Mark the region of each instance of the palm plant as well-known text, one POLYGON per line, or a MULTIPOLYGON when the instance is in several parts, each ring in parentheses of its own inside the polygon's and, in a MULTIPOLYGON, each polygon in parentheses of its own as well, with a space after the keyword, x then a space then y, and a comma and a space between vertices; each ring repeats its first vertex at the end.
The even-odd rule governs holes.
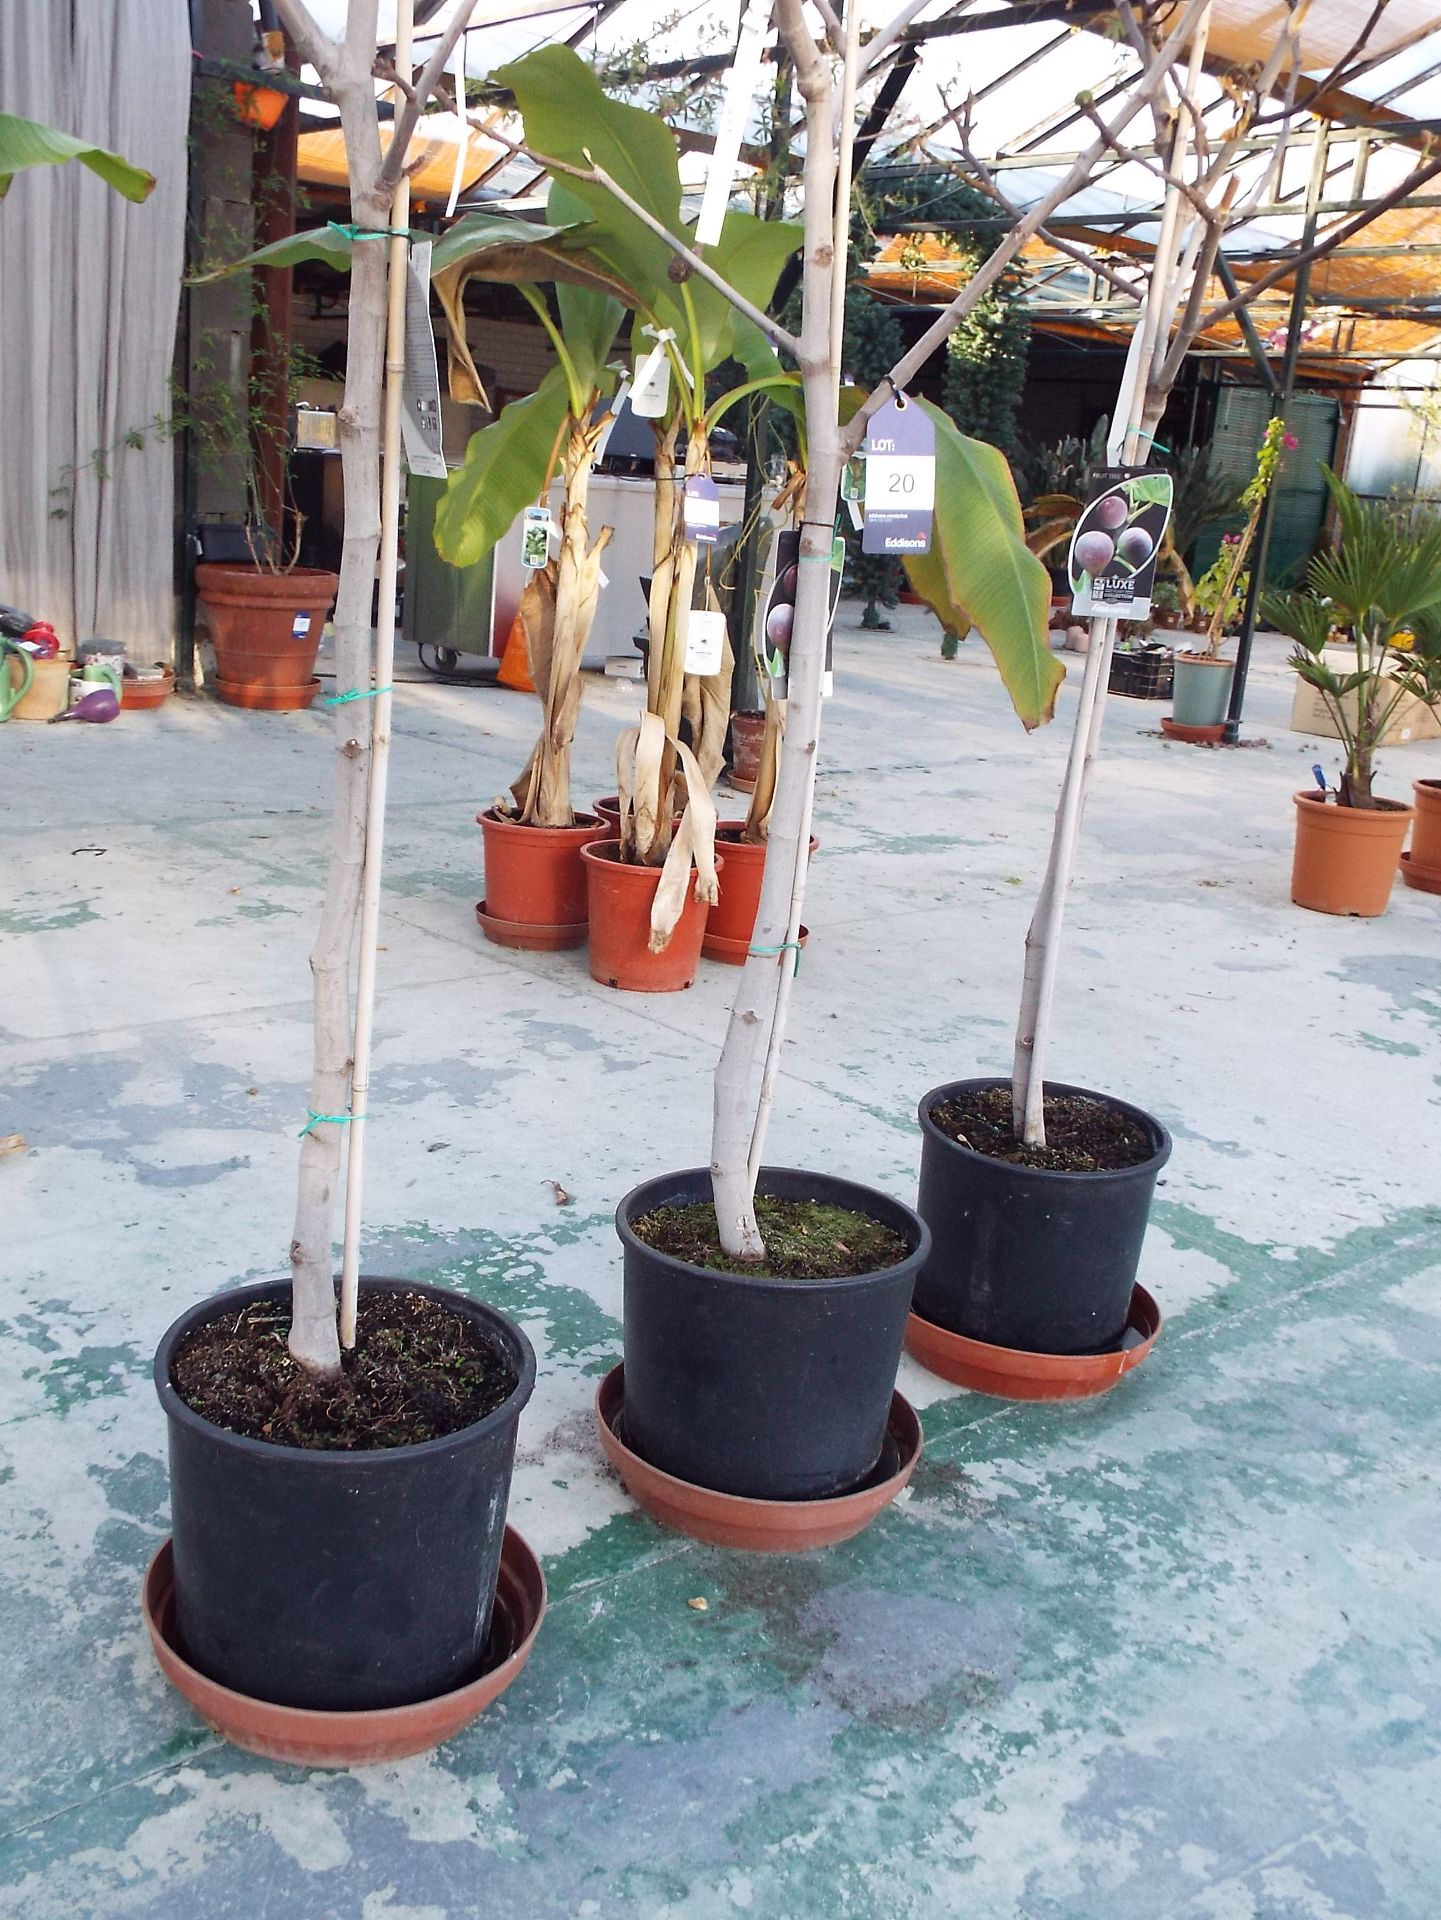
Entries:
POLYGON ((1370 809, 1378 804, 1373 795, 1375 755, 1397 706, 1409 695, 1435 709, 1441 702, 1441 519, 1433 514, 1414 522, 1404 510, 1383 503, 1365 503, 1328 468, 1323 469, 1338 518, 1340 539, 1331 551, 1312 557, 1301 591, 1269 592, 1262 600, 1262 617, 1296 643, 1290 665, 1320 694, 1345 746, 1345 763, 1337 796, 1342 806, 1370 809), (1354 652, 1354 669, 1339 673, 1326 659, 1327 645, 1348 641, 1354 652))

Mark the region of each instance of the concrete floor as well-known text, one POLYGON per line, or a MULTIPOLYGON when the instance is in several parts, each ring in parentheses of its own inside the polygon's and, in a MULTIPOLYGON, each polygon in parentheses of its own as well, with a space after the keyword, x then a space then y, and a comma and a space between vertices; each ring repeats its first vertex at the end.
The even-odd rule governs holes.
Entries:
MULTIPOLYGON (((1070 924, 1054 1073, 1148 1106, 1176 1135, 1143 1266, 1169 1318, 1155 1357, 1109 1399, 1061 1411, 1013 1406, 955 1392, 906 1364, 901 1386, 924 1411, 927 1451, 909 1497, 858 1541, 821 1557, 774 1562, 700 1549, 639 1517, 600 1463, 590 1396, 620 1347, 614 1201, 638 1177, 706 1158, 710 1070, 735 976, 711 967, 691 993, 649 1002, 594 987, 579 956, 504 955, 476 935, 481 849, 473 817, 521 764, 536 718, 525 697, 414 684, 400 690, 372 1129, 367 1267, 480 1291, 520 1317, 538 1348, 541 1382, 523 1424, 511 1517, 545 1556, 552 1610, 521 1683, 437 1756, 345 1777, 267 1767, 219 1744, 160 1681, 138 1629, 137 1580, 167 1526, 164 1437, 148 1369, 161 1330, 192 1299, 283 1268, 308 1055, 308 953, 326 845, 327 721, 181 701, 106 728, 4 729, 5 889, 0 906, 0 1133, 23 1131, 30 1152, 0 1162, 4 1491, 3 1914, 38 1920, 127 1914, 174 1920, 716 1920, 745 1912, 770 1920, 1434 1920, 1441 1907, 1441 1529, 1441 1214, 1437 1154, 1441 902, 1400 888, 1382 921, 1329 920, 1289 906, 1290 796, 1334 750, 1285 731, 1291 688, 1278 648, 1262 651, 1246 752, 1163 745, 1156 707, 1114 700, 1070 924)), ((891 637, 841 635, 818 805, 819 855, 774 1156, 914 1194, 917 1096, 944 1077, 1006 1066, 1024 929, 1048 832, 1079 661, 1056 728, 1024 737, 978 644, 943 663, 929 616, 903 612, 891 637)), ((590 688, 577 761, 580 793, 613 789, 609 746, 634 689, 590 688)), ((1384 788, 1441 773, 1436 743, 1386 754, 1384 788)))

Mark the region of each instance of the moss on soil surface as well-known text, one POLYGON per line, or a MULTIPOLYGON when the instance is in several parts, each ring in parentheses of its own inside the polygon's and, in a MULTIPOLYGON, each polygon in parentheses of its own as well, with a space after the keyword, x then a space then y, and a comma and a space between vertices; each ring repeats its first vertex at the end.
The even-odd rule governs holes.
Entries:
POLYGON ((690 1264, 759 1277, 786 1279, 819 1279, 849 1277, 880 1271, 898 1264, 911 1251, 906 1238, 865 1214, 811 1201, 782 1200, 759 1197, 755 1212, 768 1253, 761 1263, 732 1258, 721 1247, 713 1206, 709 1201, 655 1209, 631 1222, 632 1231, 647 1245, 690 1264))
POLYGON ((360 1297, 355 1350, 345 1355, 339 1380, 314 1380, 291 1357, 286 1344, 291 1321, 288 1300, 254 1302, 193 1329, 174 1357, 171 1377, 181 1397, 197 1414, 238 1435, 305 1450, 366 1450, 414 1444, 449 1435, 475 1423, 503 1404, 517 1383, 509 1358, 483 1329, 424 1295, 379 1293, 360 1297))
POLYGON ((1044 1095, 1045 1147, 1026 1146, 1015 1139, 1010 1085, 972 1091, 931 1108, 931 1119, 947 1137, 988 1157, 1032 1169, 1073 1172, 1119 1171, 1152 1158, 1155 1148, 1149 1133, 1138 1122, 1106 1103, 1081 1095, 1044 1095))

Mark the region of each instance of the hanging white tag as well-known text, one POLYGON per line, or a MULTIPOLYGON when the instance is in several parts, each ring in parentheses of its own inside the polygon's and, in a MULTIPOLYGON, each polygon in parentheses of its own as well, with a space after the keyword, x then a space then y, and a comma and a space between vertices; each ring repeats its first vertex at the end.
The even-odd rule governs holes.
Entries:
POLYGON ((771 10, 769 0, 750 0, 742 15, 736 54, 724 83, 724 92, 700 212, 693 232, 696 246, 709 246, 719 239, 732 190, 742 142, 755 101, 765 40, 769 26, 771 10))
POLYGON ((410 247, 406 271, 404 306, 405 353, 402 380, 401 427, 407 465, 410 473, 443 480, 448 472, 443 450, 439 379, 433 326, 430 317, 431 241, 417 242, 410 247))
POLYGON ((684 672, 708 678, 718 672, 722 664, 726 634, 726 620, 722 611, 709 609, 691 610, 688 615, 684 672))
POLYGON ((645 332, 655 339, 655 346, 642 358, 638 358, 630 394, 630 404, 633 415, 642 418, 661 418, 667 412, 669 401, 670 367, 665 347, 674 336, 670 329, 654 330, 646 327, 645 332))
POLYGON ((549 557, 549 542, 552 518, 549 506, 537 505, 525 509, 522 519, 522 564, 525 569, 534 571, 546 567, 549 557))
POLYGON ((713 479, 704 474, 694 474, 686 478, 683 507, 684 532, 687 539, 705 545, 712 545, 716 542, 720 528, 720 499, 718 489, 713 479))

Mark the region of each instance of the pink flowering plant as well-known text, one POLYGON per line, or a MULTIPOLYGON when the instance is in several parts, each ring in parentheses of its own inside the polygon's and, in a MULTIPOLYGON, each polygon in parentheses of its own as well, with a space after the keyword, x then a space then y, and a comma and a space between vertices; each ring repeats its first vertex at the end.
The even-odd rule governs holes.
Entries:
POLYGON ((1218 557, 1196 583, 1196 606, 1208 616, 1203 657, 1217 658, 1225 632, 1237 623, 1249 588, 1250 577, 1247 565, 1267 500, 1285 452, 1295 450, 1300 444, 1279 416, 1269 422, 1259 445, 1254 473, 1239 497, 1238 505, 1248 515, 1241 532, 1225 535, 1218 557))

